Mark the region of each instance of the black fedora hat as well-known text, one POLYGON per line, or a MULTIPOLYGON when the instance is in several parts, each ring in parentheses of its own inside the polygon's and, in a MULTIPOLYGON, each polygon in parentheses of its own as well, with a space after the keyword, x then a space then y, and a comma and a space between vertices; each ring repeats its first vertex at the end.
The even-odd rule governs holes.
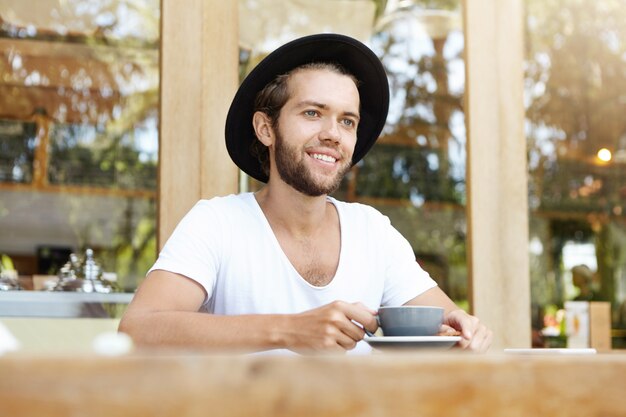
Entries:
POLYGON ((359 80, 358 90, 360 95, 361 117, 357 132, 357 141, 352 159, 353 165, 362 159, 376 141, 385 124, 389 105, 389 90, 387 77, 379 58, 365 45, 356 39, 343 35, 326 33, 307 36, 294 40, 280 47, 268 55, 249 73, 240 86, 232 102, 227 116, 225 132, 227 150, 231 158, 239 168, 252 177, 263 182, 268 182, 268 176, 264 173, 258 160, 250 151, 251 144, 257 140, 252 123, 255 98, 264 87, 278 76, 286 73, 297 67, 308 63, 319 62, 338 63, 359 80))

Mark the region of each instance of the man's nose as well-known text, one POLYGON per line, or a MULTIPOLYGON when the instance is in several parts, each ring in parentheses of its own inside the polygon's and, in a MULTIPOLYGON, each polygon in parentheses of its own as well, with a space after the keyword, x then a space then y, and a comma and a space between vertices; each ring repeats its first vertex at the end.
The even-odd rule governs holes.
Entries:
POLYGON ((326 141, 331 141, 337 143, 341 140, 341 135, 339 129, 339 125, 337 121, 328 119, 325 123, 322 131, 320 135, 321 140, 326 141))

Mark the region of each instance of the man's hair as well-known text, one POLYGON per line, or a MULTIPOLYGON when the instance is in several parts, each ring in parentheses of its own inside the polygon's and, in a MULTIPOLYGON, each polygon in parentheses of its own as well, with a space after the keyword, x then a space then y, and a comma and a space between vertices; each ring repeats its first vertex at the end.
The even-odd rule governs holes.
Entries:
MULTIPOLYGON (((284 74, 279 75, 265 86, 256 96, 254 106, 254 112, 260 111, 267 115, 270 120, 271 126, 274 131, 278 130, 279 122, 279 115, 282 108, 290 98, 290 92, 288 86, 288 82, 291 76, 297 72, 303 70, 327 70, 341 75, 345 75, 351 78, 358 87, 359 83, 355 76, 349 72, 341 65, 333 62, 312 62, 297 67, 284 74)), ((267 147, 257 139, 253 141, 250 147, 250 152, 260 161, 263 172, 269 176, 269 152, 267 147)))

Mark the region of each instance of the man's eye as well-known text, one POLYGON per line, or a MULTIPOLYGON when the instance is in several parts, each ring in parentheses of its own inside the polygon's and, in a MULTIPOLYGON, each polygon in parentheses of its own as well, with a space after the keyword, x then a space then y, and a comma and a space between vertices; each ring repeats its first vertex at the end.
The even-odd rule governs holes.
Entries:
POLYGON ((314 117, 318 114, 317 111, 313 110, 305 110, 304 113, 307 116, 314 117))
POLYGON ((349 127, 354 127, 355 125, 355 124, 354 120, 348 119, 343 119, 343 124, 349 127))

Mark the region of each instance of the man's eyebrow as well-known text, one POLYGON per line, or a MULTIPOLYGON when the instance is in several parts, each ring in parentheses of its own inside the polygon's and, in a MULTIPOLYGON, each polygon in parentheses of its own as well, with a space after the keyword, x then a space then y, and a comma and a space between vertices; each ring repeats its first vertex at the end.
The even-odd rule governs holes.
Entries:
POLYGON ((295 107, 301 107, 312 106, 320 108, 325 109, 328 107, 326 104, 310 100, 305 100, 298 102, 295 107))
POLYGON ((355 119, 360 120, 360 115, 358 113, 350 112, 345 112, 344 115, 355 118, 355 119))
MULTIPOLYGON (((316 101, 308 100, 304 100, 302 101, 297 103, 296 106, 298 108, 302 107, 311 106, 323 109, 327 109, 328 105, 316 101)), ((360 120, 360 117, 358 113, 352 112, 343 112, 344 115, 356 118, 358 120, 360 120)))

